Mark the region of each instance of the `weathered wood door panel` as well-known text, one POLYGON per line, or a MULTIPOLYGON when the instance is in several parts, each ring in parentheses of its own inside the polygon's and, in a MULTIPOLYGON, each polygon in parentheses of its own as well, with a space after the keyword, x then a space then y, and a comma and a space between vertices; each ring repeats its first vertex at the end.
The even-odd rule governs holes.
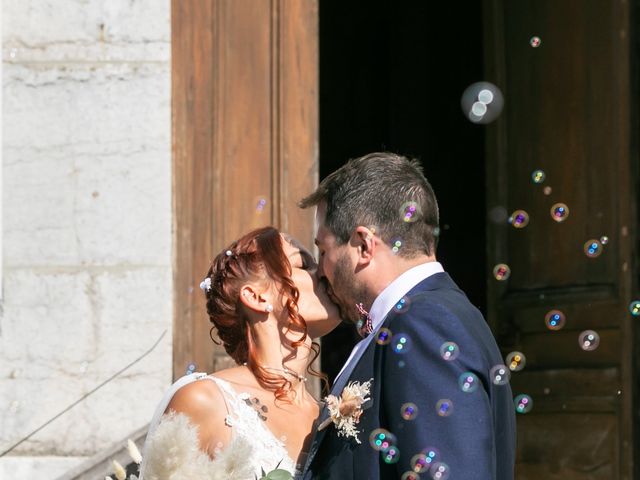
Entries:
POLYGON ((488 0, 485 4, 486 79, 498 85, 506 97, 502 118, 488 127, 487 176, 488 209, 492 218, 488 230, 488 267, 505 262, 512 270, 506 282, 492 278, 489 289, 489 317, 505 354, 513 350, 525 353, 526 368, 513 374, 511 381, 515 395, 525 393, 533 398, 533 410, 518 418, 517 475, 518 479, 633 479, 634 409, 637 405, 633 363, 634 341, 638 333, 627 308, 632 299, 636 225, 633 216, 632 147, 629 128, 635 111, 630 112, 629 6, 627 1, 488 0), (587 329, 599 333, 600 343, 596 350, 586 351, 579 346, 579 334, 587 329), (545 315, 554 308, 564 313, 567 322, 561 330, 550 330, 545 323, 545 315), (530 215, 529 225, 519 230, 508 224, 507 215, 520 208, 530 215), (585 255, 585 241, 609 237, 595 259, 585 255), (551 209, 560 202, 570 209, 565 222, 553 220, 551 209), (547 177, 540 185, 533 182, 532 172, 541 168, 547 177), (536 35, 541 44, 534 49, 529 42, 536 35))
POLYGON ((318 179, 318 101, 317 0, 278 0, 172 0, 172 76, 174 217, 174 377, 182 375, 190 362, 200 371, 212 371, 225 365, 226 355, 219 349, 215 351, 208 334, 210 326, 198 286, 212 258, 228 243, 253 228, 271 224, 291 233, 308 246, 313 245, 313 212, 297 209, 296 202, 316 187, 318 179))

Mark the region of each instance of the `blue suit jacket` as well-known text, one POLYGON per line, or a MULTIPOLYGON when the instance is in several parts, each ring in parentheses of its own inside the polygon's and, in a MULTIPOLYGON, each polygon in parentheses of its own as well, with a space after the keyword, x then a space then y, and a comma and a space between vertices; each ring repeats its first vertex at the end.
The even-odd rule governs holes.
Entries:
MULTIPOLYGON (((488 376, 492 366, 504 363, 492 334, 483 317, 446 273, 438 273, 424 280, 409 292, 410 305, 402 315, 393 311, 386 317, 382 326, 407 339, 402 350, 394 348, 400 336, 387 345, 378 344, 374 335, 368 338, 369 343, 359 359, 355 358, 336 381, 332 393, 338 396, 348 382, 373 380, 370 405, 365 408, 358 425, 360 444, 352 439, 338 436, 333 424, 315 435, 303 475, 305 479, 398 479, 413 467, 412 459, 423 452, 422 478, 430 478, 428 471, 437 462, 443 462, 448 467, 451 479, 474 480, 513 480, 515 445, 515 413, 510 385, 494 385, 488 376), (395 456, 375 450, 370 444, 370 432, 383 427, 395 436, 395 456), (459 385, 460 375, 469 371, 477 376, 477 390, 464 392, 459 385), (450 340, 459 346, 459 355, 455 360, 445 361, 441 355, 441 346, 450 340), (403 418, 401 407, 412 402, 418 409, 414 419, 403 418), (452 404, 446 417, 438 414, 435 406, 444 398, 452 404)), ((326 408, 318 419, 320 423, 327 415, 326 408)))

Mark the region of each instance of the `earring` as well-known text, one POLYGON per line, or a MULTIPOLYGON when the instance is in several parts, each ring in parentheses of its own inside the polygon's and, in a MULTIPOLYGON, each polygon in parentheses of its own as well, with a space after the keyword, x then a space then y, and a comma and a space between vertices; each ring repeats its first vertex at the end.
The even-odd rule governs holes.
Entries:
POLYGON ((271 304, 267 304, 264 309, 265 312, 268 313, 272 312, 273 310, 273 306, 271 304))

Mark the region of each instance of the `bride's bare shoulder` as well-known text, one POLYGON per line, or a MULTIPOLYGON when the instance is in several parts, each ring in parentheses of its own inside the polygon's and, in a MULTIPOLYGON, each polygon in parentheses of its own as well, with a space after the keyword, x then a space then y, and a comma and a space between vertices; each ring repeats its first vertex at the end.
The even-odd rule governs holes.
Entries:
MULTIPOLYGON (((223 394, 217 383, 208 378, 204 378, 197 381, 192 382, 180 388, 173 396, 165 412, 167 413, 172 410, 178 413, 186 413, 191 417, 196 419, 201 416, 211 417, 217 413, 221 415, 226 414, 225 404, 223 394)), ((214 375, 215 377, 235 385, 244 384, 249 380, 253 379, 248 373, 247 369, 242 367, 234 367, 218 371, 214 375)))
POLYGON ((196 420, 199 417, 210 417, 216 414, 220 409, 220 405, 224 410, 224 405, 222 393, 217 385, 213 381, 206 379, 201 379, 181 387, 173 396, 165 412, 166 413, 173 411, 177 413, 184 413, 196 420))
POLYGON ((215 449, 218 445, 227 444, 231 433, 224 428, 226 415, 228 414, 225 400, 219 386, 208 378, 203 378, 182 386, 173 396, 164 413, 186 414, 190 424, 198 428, 198 438, 200 449, 208 454, 213 458, 215 454, 215 449))

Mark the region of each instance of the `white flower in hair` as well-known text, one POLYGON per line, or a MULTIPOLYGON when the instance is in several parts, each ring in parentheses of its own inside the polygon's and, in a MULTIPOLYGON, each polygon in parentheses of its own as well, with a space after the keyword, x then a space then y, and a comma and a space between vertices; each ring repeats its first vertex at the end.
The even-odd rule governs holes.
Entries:
POLYGON ((211 279, 210 277, 206 277, 200 284, 200 288, 204 291, 207 292, 211 290, 211 279))

